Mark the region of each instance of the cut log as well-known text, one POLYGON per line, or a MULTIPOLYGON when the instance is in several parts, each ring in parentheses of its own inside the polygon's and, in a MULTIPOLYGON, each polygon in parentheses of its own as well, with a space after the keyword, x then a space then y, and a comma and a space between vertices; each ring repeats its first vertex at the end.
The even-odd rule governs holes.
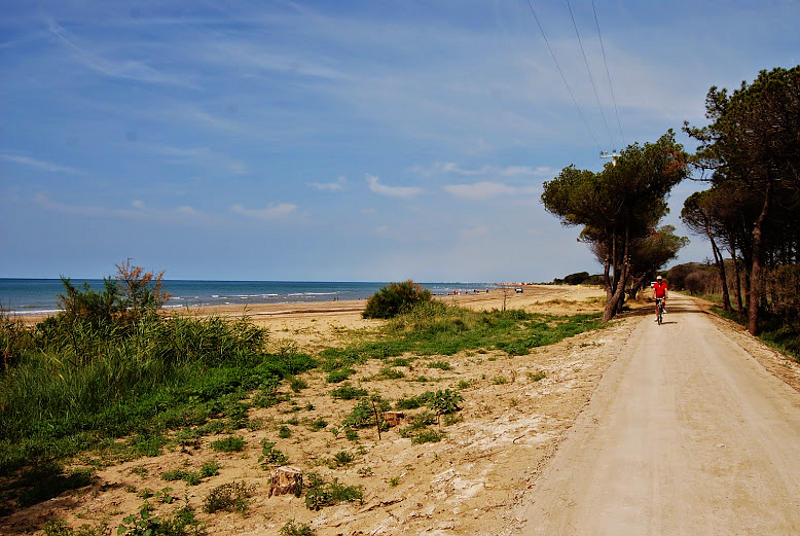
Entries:
POLYGON ((383 420, 387 425, 388 427, 392 427, 397 426, 401 424, 405 418, 405 413, 396 411, 387 411, 382 413, 383 420))
POLYGON ((269 497, 276 495, 281 495, 292 494, 299 496, 302 492, 303 480, 302 471, 296 467, 290 466, 273 467, 270 471, 270 482, 269 497))

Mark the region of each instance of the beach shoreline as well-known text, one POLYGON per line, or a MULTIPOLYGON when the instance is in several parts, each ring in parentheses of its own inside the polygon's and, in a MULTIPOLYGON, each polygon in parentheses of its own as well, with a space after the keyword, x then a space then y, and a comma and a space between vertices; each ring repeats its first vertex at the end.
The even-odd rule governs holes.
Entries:
MULTIPOLYGON (((250 318, 257 323, 261 320, 279 317, 296 316, 356 314, 360 315, 366 305, 367 298, 346 300, 293 301, 256 303, 207 305, 162 308, 160 314, 170 316, 174 314, 192 317, 250 318)), ((457 294, 435 295, 433 299, 479 310, 502 309, 505 301, 505 308, 531 308, 551 300, 567 299, 574 301, 604 296, 601 287, 558 285, 542 285, 526 284, 505 287, 486 289, 473 293, 460 292, 457 294), (523 289, 521 293, 516 293, 515 288, 523 289)), ((59 313, 54 311, 45 313, 10 315, 27 325, 33 325, 59 313)))

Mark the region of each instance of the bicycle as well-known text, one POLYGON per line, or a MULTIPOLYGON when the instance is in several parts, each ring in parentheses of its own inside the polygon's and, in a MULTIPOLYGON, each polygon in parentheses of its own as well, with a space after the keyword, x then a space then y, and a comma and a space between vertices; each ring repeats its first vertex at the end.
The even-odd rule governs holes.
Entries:
POLYGON ((663 321, 664 303, 664 299, 663 297, 661 298, 656 298, 657 317, 657 321, 658 325, 661 325, 663 321))

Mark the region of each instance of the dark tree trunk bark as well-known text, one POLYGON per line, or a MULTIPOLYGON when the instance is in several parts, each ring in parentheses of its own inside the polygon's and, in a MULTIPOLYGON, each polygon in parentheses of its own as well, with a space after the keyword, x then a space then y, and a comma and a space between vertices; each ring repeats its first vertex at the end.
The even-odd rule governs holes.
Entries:
POLYGON ((741 276, 739 268, 739 261, 737 257, 737 252, 735 246, 732 241, 730 250, 733 263, 734 274, 736 282, 735 290, 736 292, 737 306, 739 313, 743 312, 742 292, 741 285, 741 276))
POLYGON ((613 294, 606 304, 604 311, 602 321, 606 322, 612 319, 618 312, 620 301, 623 295, 629 273, 629 227, 626 222, 624 248, 624 252, 622 258, 622 263, 621 272, 618 278, 615 268, 615 285, 613 294))
POLYGON ((764 202, 761 212, 753 228, 753 238, 752 265, 750 281, 750 294, 748 314, 748 330, 753 335, 758 335, 758 323, 759 309, 761 304, 762 284, 761 250, 763 225, 769 210, 772 182, 768 179, 765 193, 764 202))
POLYGON ((707 223, 706 222, 705 230, 711 244, 713 255, 719 271, 721 282, 723 305, 724 311, 729 312, 731 311, 731 307, 727 281, 726 271, 724 265, 724 259, 722 254, 715 242, 712 234, 707 223))

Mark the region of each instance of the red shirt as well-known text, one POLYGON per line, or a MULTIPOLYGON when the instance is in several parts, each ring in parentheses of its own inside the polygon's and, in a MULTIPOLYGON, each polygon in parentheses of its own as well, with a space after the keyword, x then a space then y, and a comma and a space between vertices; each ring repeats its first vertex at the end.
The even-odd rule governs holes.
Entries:
POLYGON ((653 286, 654 293, 656 298, 662 298, 666 295, 667 289, 667 284, 665 281, 657 282, 653 286))

